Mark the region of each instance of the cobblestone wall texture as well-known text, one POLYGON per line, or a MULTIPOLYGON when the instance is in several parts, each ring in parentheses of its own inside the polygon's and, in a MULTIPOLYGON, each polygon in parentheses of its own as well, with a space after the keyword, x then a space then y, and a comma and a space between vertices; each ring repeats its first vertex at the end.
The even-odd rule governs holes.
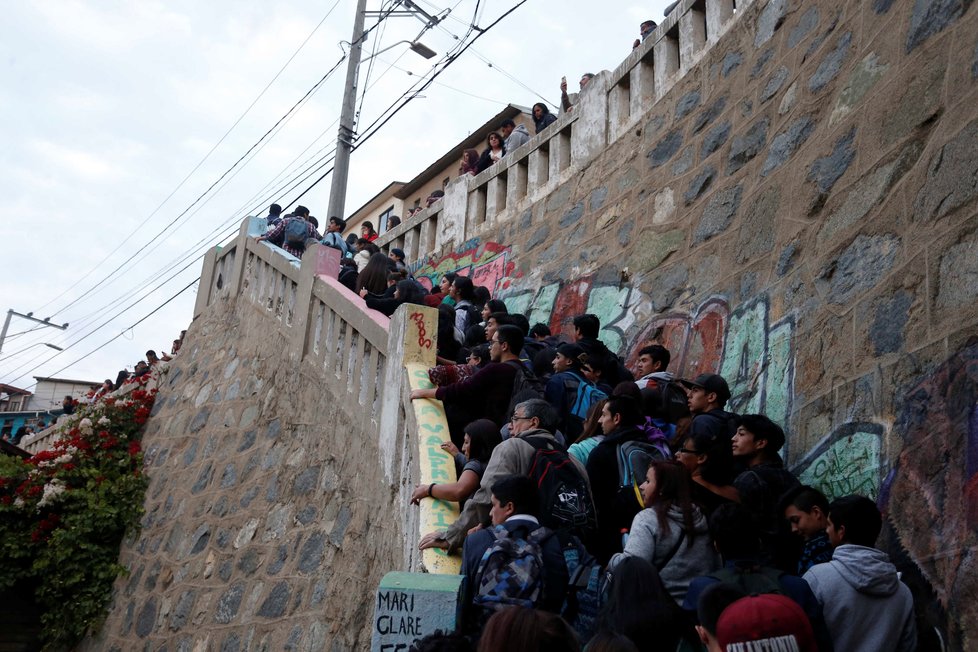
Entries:
POLYGON ((182 353, 171 365, 161 385, 160 397, 144 438, 149 485, 141 535, 123 547, 121 561, 131 573, 117 582, 112 608, 101 634, 82 647, 89 650, 349 650, 369 647, 373 594, 384 572, 401 565, 400 521, 391 517, 396 494, 379 472, 377 437, 350 428, 322 380, 287 355, 285 343, 258 309, 244 301, 195 320, 182 353))

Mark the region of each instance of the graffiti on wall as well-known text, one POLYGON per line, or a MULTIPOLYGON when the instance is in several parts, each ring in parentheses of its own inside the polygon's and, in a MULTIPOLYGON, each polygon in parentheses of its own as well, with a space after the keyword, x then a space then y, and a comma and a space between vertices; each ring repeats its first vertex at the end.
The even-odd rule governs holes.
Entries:
POLYGON ((843 425, 805 455, 794 469, 802 483, 816 487, 830 499, 853 494, 863 495, 876 499, 880 489, 883 465, 881 456, 882 444, 885 432, 883 425, 867 422, 851 422, 843 425))
POLYGON ((948 622, 958 624, 949 632, 953 649, 974 649, 975 640, 966 640, 968 633, 955 629, 962 624, 978 622, 978 603, 973 599, 978 592, 978 576, 974 551, 978 546, 978 392, 978 342, 971 341, 943 364, 911 386, 903 395, 898 408, 894 432, 902 449, 884 486, 881 503, 899 545, 913 562, 939 602, 948 612, 948 622))
POLYGON ((792 349, 793 321, 790 317, 771 323, 768 297, 763 295, 742 304, 732 311, 724 297, 712 297, 692 312, 675 311, 649 318, 642 317, 651 312, 649 299, 640 290, 627 286, 596 282, 594 275, 527 288, 510 258, 511 248, 500 244, 472 239, 441 258, 425 260, 414 273, 424 285, 432 287, 446 271, 463 273, 504 300, 510 312, 525 314, 531 324, 542 323, 549 325, 552 333, 569 337, 573 331, 572 320, 577 314, 592 313, 599 317, 602 325, 599 337, 610 349, 624 356, 628 365, 633 365, 639 349, 653 342, 665 345, 674 354, 671 368, 675 373, 688 376, 709 372, 721 373, 728 381, 732 390, 731 409, 740 412, 762 412, 781 423, 786 423, 791 411, 794 353, 792 349))
POLYGON ((494 242, 487 242, 482 245, 477 237, 462 244, 447 255, 439 257, 429 257, 412 265, 412 273, 419 282, 429 290, 438 283, 442 275, 451 272, 470 277, 476 286, 483 286, 489 289, 490 293, 494 296, 508 287, 513 278, 519 278, 519 274, 515 269, 515 264, 510 261, 511 248, 494 242))

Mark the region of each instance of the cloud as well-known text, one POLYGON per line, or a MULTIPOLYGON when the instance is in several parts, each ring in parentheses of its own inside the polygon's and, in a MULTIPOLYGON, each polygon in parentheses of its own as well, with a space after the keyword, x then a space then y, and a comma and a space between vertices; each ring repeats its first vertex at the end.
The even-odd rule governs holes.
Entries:
POLYGON ((54 166, 74 176, 87 181, 106 182, 117 182, 127 176, 127 172, 122 168, 104 158, 89 152, 72 148, 52 142, 43 140, 35 140, 28 143, 28 149, 42 158, 42 162, 50 166, 54 166))

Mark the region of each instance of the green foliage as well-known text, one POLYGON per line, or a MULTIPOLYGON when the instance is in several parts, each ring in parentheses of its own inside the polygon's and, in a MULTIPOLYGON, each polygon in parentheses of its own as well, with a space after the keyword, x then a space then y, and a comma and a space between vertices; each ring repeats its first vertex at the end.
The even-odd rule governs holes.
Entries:
POLYGON ((28 460, 0 457, 0 591, 25 579, 36 584, 35 598, 42 610, 41 622, 46 650, 68 649, 102 624, 115 579, 126 570, 118 564, 119 547, 124 535, 138 530, 146 487, 139 436, 152 408, 156 391, 136 390, 122 398, 109 397, 80 411, 50 450, 42 451, 28 460))

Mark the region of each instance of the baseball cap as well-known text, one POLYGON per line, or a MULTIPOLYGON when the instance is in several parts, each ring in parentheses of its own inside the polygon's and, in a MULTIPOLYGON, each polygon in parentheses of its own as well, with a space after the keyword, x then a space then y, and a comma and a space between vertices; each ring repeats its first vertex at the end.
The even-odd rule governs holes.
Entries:
POLYGON ((562 343, 557 347, 556 352, 573 361, 577 365, 583 364, 586 359, 586 352, 581 346, 573 343, 562 343))
POLYGON ((716 638, 722 649, 728 652, 758 652, 777 649, 794 650, 801 652, 817 652, 813 631, 809 619, 799 605, 786 596, 774 594, 760 594, 742 598, 733 603, 724 610, 717 621, 716 638))
POLYGON ((724 378, 717 374, 701 374, 692 380, 684 379, 678 380, 682 385, 690 389, 696 387, 701 388, 709 392, 716 393, 719 401, 724 402, 730 398, 731 394, 727 383, 724 378))

